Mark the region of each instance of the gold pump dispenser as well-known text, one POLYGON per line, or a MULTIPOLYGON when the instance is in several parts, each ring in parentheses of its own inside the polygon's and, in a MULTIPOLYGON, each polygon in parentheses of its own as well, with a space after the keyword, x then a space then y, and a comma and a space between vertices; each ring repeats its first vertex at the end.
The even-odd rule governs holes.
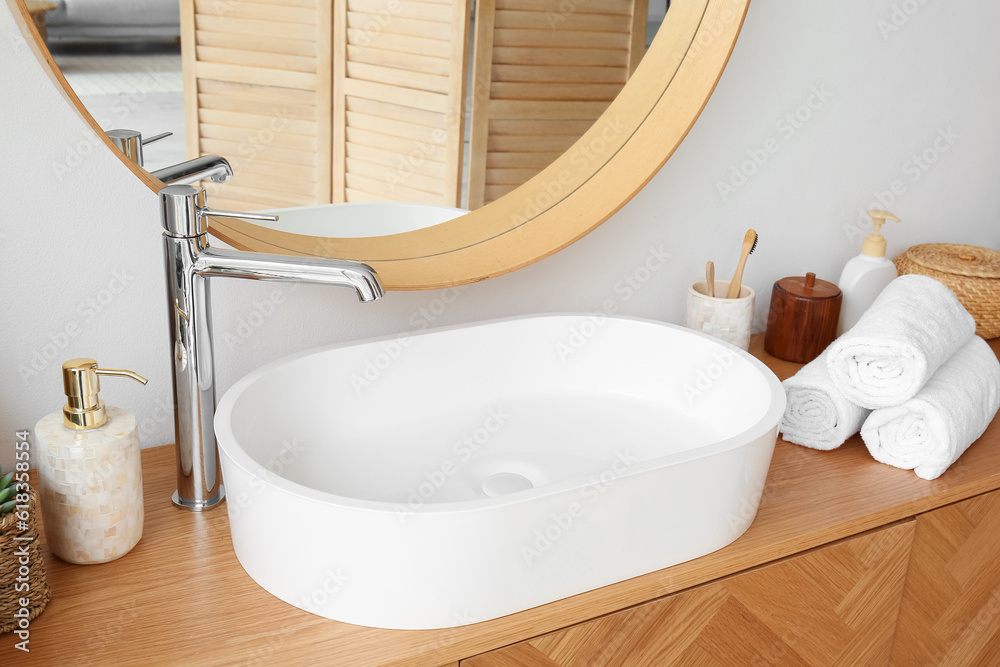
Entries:
POLYGON ((866 211, 872 219, 874 227, 874 233, 867 236, 863 243, 862 254, 871 257, 885 257, 886 249, 887 245, 886 240, 881 233, 881 229, 886 221, 900 222, 900 218, 888 211, 876 209, 866 211))
POLYGON ((41 503, 47 544, 53 554, 68 563, 87 564, 110 562, 129 552, 141 539, 144 522, 141 462, 138 421, 134 414, 122 408, 105 404, 99 397, 100 376, 125 376, 146 384, 147 379, 129 370, 100 368, 93 358, 74 358, 62 364, 62 376, 67 402, 61 410, 56 410, 40 418, 34 428, 41 503))
POLYGON ((105 403, 98 396, 100 389, 99 375, 104 375, 129 377, 145 385, 148 379, 132 371, 119 369, 99 368, 96 361, 90 358, 76 358, 65 362, 62 367, 64 389, 68 402, 63 408, 64 425, 68 428, 79 430, 93 429, 104 425, 107 421, 105 403))

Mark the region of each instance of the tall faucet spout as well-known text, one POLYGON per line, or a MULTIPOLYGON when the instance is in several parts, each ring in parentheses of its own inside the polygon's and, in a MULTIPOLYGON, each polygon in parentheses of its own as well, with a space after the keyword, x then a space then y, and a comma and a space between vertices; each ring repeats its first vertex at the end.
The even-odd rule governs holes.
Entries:
POLYGON ((247 252, 211 248, 208 239, 208 222, 211 217, 230 217, 275 220, 273 216, 217 210, 206 207, 204 190, 186 185, 168 185, 160 191, 161 222, 163 227, 164 260, 167 276, 167 296, 172 356, 178 484, 172 500, 176 506, 199 512, 215 507, 225 498, 213 425, 216 386, 211 322, 210 285, 215 277, 231 277, 255 280, 304 282, 348 287, 354 290, 360 301, 372 301, 384 295, 374 269, 362 263, 341 260, 247 252))
POLYGON ((206 155, 154 171, 152 175, 167 184, 180 185, 194 183, 208 178, 217 183, 226 183, 233 177, 234 173, 229 163, 225 158, 214 155, 206 155))
POLYGON ((362 263, 328 259, 235 251, 208 247, 198 253, 194 268, 199 275, 231 277, 255 280, 300 282, 343 286, 353 288, 361 302, 373 301, 385 295, 373 269, 362 263))

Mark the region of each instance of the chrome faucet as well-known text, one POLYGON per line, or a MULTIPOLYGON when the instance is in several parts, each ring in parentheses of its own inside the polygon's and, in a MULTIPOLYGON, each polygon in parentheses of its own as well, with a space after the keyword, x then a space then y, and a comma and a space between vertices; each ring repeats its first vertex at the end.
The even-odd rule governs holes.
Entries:
POLYGON ((209 216, 275 221, 277 217, 258 214, 212 210, 205 205, 205 190, 188 185, 169 185, 160 190, 161 218, 164 230, 164 254, 167 277, 167 302, 170 320, 170 337, 172 352, 175 432, 177 451, 178 488, 172 499, 176 506, 195 511, 211 509, 225 497, 214 432, 215 388, 209 282, 210 277, 232 277, 259 280, 305 282, 343 286, 355 289, 360 301, 372 301, 384 295, 374 269, 358 262, 256 253, 210 248, 207 236, 209 216))
POLYGON ((206 155, 189 160, 151 172, 153 176, 157 178, 166 184, 192 184, 207 178, 217 183, 227 183, 233 176, 233 171, 229 163, 225 158, 214 155, 206 155))
MULTIPOLYGON (((191 184, 208 178, 217 183, 227 183, 235 174, 226 158, 214 155, 205 155, 151 172, 153 176, 166 184, 191 184)), ((172 132, 166 132, 143 140, 140 132, 128 129, 113 129, 105 133, 115 146, 133 163, 140 167, 144 167, 143 145, 144 146, 172 135, 172 132)))
POLYGON ((105 133, 115 146, 117 148, 124 153, 129 160, 140 167, 144 166, 143 146, 150 144, 170 136, 172 136, 173 132, 165 132, 155 136, 143 139, 139 131, 127 129, 112 129, 105 133))

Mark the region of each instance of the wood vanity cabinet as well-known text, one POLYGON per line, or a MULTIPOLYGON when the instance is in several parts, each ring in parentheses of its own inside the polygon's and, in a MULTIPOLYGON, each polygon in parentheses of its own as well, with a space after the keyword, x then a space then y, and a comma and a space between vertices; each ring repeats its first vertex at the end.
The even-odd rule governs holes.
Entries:
POLYGON ((671 665, 738 665, 742 667, 773 665, 945 665, 994 666, 1000 664, 1000 491, 989 493, 659 599, 462 661, 460 667, 661 667, 671 665))
POLYGON ((940 665, 949 667, 1000 666, 1000 491, 994 491, 920 515, 915 520, 916 526, 896 632, 893 664, 903 667, 914 665, 940 665))

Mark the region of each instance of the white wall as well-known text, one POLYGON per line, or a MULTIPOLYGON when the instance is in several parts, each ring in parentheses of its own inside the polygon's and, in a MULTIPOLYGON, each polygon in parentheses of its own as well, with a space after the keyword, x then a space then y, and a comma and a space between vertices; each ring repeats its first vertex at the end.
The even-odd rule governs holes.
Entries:
MULTIPOLYGON (((775 279, 808 271, 835 282, 845 261, 860 250, 859 211, 876 203, 876 192, 896 188, 904 193, 883 204, 904 220, 887 231, 890 257, 914 243, 944 241, 999 247, 1000 109, 1000 4, 987 0, 842 0, 837 3, 755 0, 728 69, 698 123, 670 162, 630 204, 590 236, 549 259, 510 275, 468 287, 436 319, 434 325, 545 311, 597 310, 611 298, 621 313, 680 322, 686 284, 700 276, 704 261, 714 259, 721 277, 732 271, 745 228, 755 226, 761 237, 744 279, 758 290, 758 316, 764 311, 775 279), (649 259, 652 247, 673 255, 637 292, 622 282, 649 259), (718 187, 765 145, 773 150, 761 167, 746 163, 747 181, 723 198, 718 187), (923 172, 912 159, 925 152, 933 163, 923 172), (794 127, 784 117, 797 111, 808 119, 794 127)), ((0 428, 4 441, 64 403, 58 369, 64 359, 90 355, 105 365, 131 368, 151 378, 146 388, 126 380, 106 379, 102 397, 139 415, 144 446, 171 443, 169 359, 156 198, 104 149, 86 151, 92 136, 44 76, 6 9, 0 9, 0 181, 5 209, 0 222, 0 276, 4 285, 0 329, 0 428), (89 153, 65 174, 54 166, 73 152, 89 153)), ((218 373, 222 389, 263 362, 312 346, 410 330, 425 321, 420 309, 440 310, 442 293, 391 293, 379 303, 361 305, 347 290, 221 280, 214 283, 218 373), (245 340, 236 335, 240 325, 276 293, 282 302, 245 340)), ((0 459, 6 468, 13 461, 12 446, 4 443, 0 459)))

